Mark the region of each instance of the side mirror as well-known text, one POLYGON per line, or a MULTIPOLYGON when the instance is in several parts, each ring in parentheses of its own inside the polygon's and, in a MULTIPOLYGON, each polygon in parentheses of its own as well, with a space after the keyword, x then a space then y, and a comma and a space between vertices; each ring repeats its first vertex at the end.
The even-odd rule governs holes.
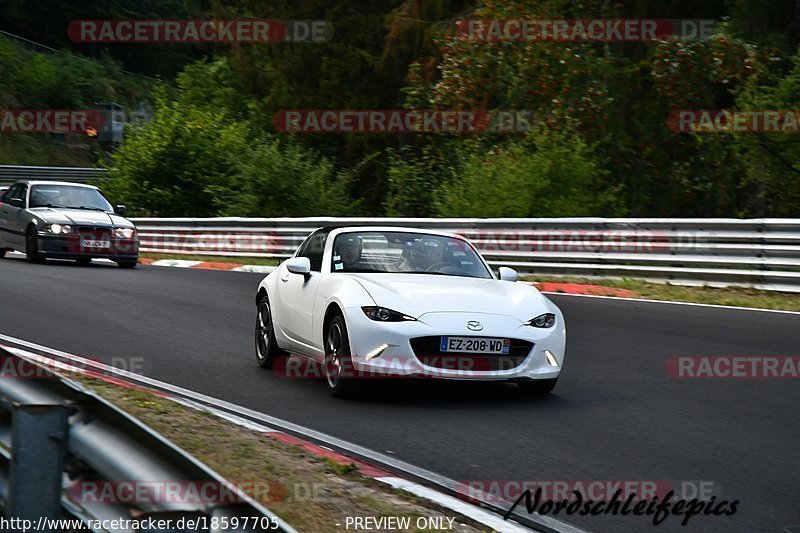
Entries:
POLYGON ((287 260, 286 265, 287 269, 290 273, 299 274, 305 276, 309 276, 311 269, 310 260, 306 257, 296 257, 287 260))
POLYGON ((7 203, 12 206, 18 208, 23 208, 24 206, 24 202, 22 199, 18 198, 11 198, 7 200, 7 203))
POLYGON ((519 276, 516 270, 506 267, 500 267, 498 271, 500 280, 514 282, 518 280, 519 276))
POLYGON ((114 209, 114 211, 117 215, 121 216, 125 216, 127 212, 127 209, 125 205, 116 205, 114 209))

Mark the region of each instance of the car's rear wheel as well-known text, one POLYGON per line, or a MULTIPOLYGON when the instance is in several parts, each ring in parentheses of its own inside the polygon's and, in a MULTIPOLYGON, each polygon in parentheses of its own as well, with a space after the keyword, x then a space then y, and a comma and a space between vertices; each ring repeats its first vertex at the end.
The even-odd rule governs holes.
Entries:
POLYGON ((38 249, 38 238, 36 230, 34 226, 29 226, 26 232, 26 258, 28 262, 35 263, 41 263, 44 259, 38 249))
POLYGON ((536 395, 550 393, 554 388, 559 378, 554 379, 522 381, 517 383, 518 386, 522 393, 536 395))
POLYGON ((136 267, 137 266, 137 262, 138 261, 135 260, 131 261, 117 261, 118 267, 121 268, 128 269, 132 269, 136 267))
POLYGON ((255 336, 256 358, 258 364, 263 368, 272 368, 273 364, 277 358, 287 354, 278 346, 275 336, 270 303, 268 299, 265 295, 259 302, 257 308, 258 309, 255 330, 255 336))
POLYGON ((325 339, 325 365, 324 370, 329 390, 334 397, 340 398, 351 397, 358 393, 361 386, 360 380, 356 379, 350 352, 349 339, 345 322, 341 315, 337 315, 330 322, 327 328, 325 339))
POLYGON ((77 264, 83 266, 89 265, 91 263, 91 259, 89 258, 78 258, 80 259, 76 259, 77 264))

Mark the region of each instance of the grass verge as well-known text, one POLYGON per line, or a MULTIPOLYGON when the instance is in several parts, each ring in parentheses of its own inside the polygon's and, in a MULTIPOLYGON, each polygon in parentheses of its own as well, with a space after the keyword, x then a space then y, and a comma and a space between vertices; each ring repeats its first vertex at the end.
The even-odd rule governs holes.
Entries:
POLYGON ((800 295, 796 294, 735 287, 723 288, 682 286, 669 284, 654 283, 636 279, 625 278, 621 279, 603 279, 544 277, 524 277, 525 281, 538 282, 569 283, 600 285, 606 287, 630 290, 634 293, 634 297, 639 298, 744 307, 796 311, 800 311, 800 295))
POLYGON ((376 517, 387 516, 410 517, 411 528, 403 531, 427 531, 414 526, 418 518, 443 517, 445 526, 452 519, 452 531, 475 532, 487 530, 467 518, 403 491, 396 490, 361 474, 356 464, 345 464, 315 455, 294 444, 286 443, 259 432, 242 427, 205 412, 190 409, 170 400, 145 392, 117 386, 95 378, 80 378, 81 383, 143 422, 233 483, 267 485, 269 490, 250 495, 300 531, 333 532, 345 529, 346 517, 376 517))

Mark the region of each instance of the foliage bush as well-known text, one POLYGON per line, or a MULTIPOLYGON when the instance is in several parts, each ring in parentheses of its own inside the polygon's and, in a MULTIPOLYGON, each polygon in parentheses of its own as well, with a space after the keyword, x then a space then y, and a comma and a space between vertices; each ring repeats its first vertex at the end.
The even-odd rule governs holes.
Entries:
POLYGON ((346 196, 347 175, 343 173, 336 174, 333 163, 310 150, 289 141, 283 142, 265 135, 256 135, 247 121, 230 119, 224 110, 216 111, 183 100, 169 101, 163 89, 158 98, 154 119, 130 132, 122 149, 114 156, 110 171, 111 181, 104 187, 115 200, 130 205, 132 214, 141 215, 198 217, 227 216, 297 216, 309 214, 330 215, 356 214, 358 204, 346 196))
POLYGON ((604 175, 592 158, 588 148, 578 137, 549 132, 534 135, 524 143, 517 142, 494 146, 489 152, 467 148, 460 150, 458 167, 451 172, 452 180, 443 187, 435 203, 436 215, 447 217, 545 217, 594 216, 600 213, 614 214, 615 190, 604 189, 604 175))

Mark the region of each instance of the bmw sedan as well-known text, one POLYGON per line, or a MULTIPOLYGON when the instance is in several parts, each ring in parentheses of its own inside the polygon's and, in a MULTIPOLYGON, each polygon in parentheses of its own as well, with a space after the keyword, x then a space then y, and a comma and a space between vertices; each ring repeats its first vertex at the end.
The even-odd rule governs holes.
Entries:
POLYGON ((41 262, 47 258, 70 259, 87 265, 94 257, 113 260, 122 268, 134 268, 138 260, 138 237, 134 225, 124 217, 125 206, 117 206, 115 210, 97 187, 88 185, 64 182, 22 181, 14 184, 0 198, 0 257, 12 250, 24 252, 29 262, 41 262))
MULTIPOLYGON (((256 360, 260 366, 274 369, 276 361, 288 354, 311 360, 321 371, 334 397, 351 395, 366 378, 427 377, 458 380, 508 381, 516 383, 524 392, 549 393, 557 382, 565 357, 566 330, 562 311, 530 284, 517 282, 517 272, 502 266, 496 275, 470 242, 456 235, 440 232, 388 227, 321 228, 307 237, 298 250, 260 283, 256 297, 257 312, 255 332, 256 360)), ((286 371, 297 368, 287 363, 286 371)))

